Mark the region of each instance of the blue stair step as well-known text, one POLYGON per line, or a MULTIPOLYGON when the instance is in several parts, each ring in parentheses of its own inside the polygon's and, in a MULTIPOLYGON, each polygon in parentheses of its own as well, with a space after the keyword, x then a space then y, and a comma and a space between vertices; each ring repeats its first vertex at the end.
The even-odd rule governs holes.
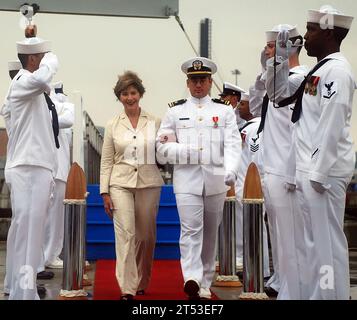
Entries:
MULTIPOLYGON (((115 259, 115 243, 113 223, 111 219, 106 214, 103 207, 102 199, 99 193, 99 185, 88 185, 87 190, 89 193, 87 200, 87 236, 86 240, 87 244, 87 260, 108 259, 115 259)), ((155 259, 163 260, 167 259, 171 260, 180 258, 179 246, 180 228, 180 224, 176 204, 175 196, 171 185, 164 185, 162 189, 160 200, 159 210, 157 218, 157 238, 155 252, 155 259)))

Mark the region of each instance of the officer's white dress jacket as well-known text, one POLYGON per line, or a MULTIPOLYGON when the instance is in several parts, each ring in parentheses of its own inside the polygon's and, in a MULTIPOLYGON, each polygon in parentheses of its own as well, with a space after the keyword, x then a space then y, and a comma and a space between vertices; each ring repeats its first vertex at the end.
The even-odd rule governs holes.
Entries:
POLYGON ((70 147, 72 139, 72 132, 71 128, 74 122, 74 104, 70 103, 65 95, 60 93, 56 94, 52 91, 50 96, 55 105, 58 116, 59 128, 60 128, 58 137, 60 148, 56 149, 56 153, 58 161, 58 169, 56 174, 55 179, 60 180, 66 182, 70 168, 70 147))
POLYGON ((190 96, 185 103, 170 108, 162 121, 157 138, 157 148, 158 160, 161 164, 166 161, 175 164, 173 180, 174 192, 178 194, 213 195, 226 192, 228 188, 224 182, 224 174, 230 171, 237 176, 241 150, 241 139, 236 122, 236 116, 231 106, 213 102, 209 95, 200 100, 190 96), (160 138, 165 135, 170 137, 167 143, 160 142, 160 138))
POLYGON ((351 119, 354 90, 356 89, 356 82, 350 65, 342 53, 335 53, 325 57, 332 59, 325 64, 313 74, 313 78, 307 86, 303 96, 302 105, 302 114, 295 126, 296 132, 296 163, 297 169, 309 174, 309 179, 324 184, 327 182, 327 177, 350 177, 353 172, 355 164, 355 153, 352 139, 350 134, 351 128, 351 119), (311 87, 313 80, 317 90, 314 92, 311 87))
POLYGON ((53 68, 42 60, 39 69, 32 73, 26 70, 21 69, 11 83, 7 100, 8 100, 10 112, 10 123, 11 133, 9 137, 9 142, 6 166, 9 169, 17 166, 26 165, 38 166, 49 169, 55 174, 57 170, 57 161, 55 153, 55 144, 51 117, 43 92, 50 92, 50 83, 55 71, 53 68))

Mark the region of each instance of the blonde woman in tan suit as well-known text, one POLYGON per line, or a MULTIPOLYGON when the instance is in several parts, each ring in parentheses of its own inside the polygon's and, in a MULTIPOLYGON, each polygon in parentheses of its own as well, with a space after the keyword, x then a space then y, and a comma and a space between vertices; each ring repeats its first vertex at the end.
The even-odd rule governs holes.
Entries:
POLYGON ((155 141, 156 133, 160 125, 160 120, 145 112, 139 104, 145 90, 141 80, 135 73, 128 71, 119 77, 114 90, 115 94, 124 107, 124 112, 110 121, 106 127, 101 161, 100 190, 103 200, 106 213, 113 219, 115 234, 116 256, 116 276, 122 293, 121 300, 132 300, 136 294, 143 295, 150 281, 151 273, 156 237, 156 219, 159 203, 160 193, 163 180, 155 160, 155 141))

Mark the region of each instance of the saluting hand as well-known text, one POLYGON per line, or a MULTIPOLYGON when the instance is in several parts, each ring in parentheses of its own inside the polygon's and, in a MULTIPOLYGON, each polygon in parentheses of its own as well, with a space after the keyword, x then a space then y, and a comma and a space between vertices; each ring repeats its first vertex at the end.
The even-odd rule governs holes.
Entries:
POLYGON ((289 33, 287 30, 283 30, 279 32, 276 43, 276 51, 277 61, 280 62, 279 59, 283 61, 288 59, 291 53, 292 42, 289 39, 289 33))
POLYGON ((109 194, 102 194, 103 204, 104 202, 104 208, 107 215, 112 219, 113 219, 113 213, 114 207, 113 203, 109 194))

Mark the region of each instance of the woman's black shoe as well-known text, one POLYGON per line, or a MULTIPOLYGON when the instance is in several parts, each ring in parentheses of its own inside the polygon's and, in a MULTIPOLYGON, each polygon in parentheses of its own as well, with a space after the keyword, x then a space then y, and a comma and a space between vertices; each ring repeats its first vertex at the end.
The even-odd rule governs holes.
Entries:
POLYGON ((134 299, 133 295, 129 294, 125 294, 121 296, 120 300, 134 300, 134 299))

